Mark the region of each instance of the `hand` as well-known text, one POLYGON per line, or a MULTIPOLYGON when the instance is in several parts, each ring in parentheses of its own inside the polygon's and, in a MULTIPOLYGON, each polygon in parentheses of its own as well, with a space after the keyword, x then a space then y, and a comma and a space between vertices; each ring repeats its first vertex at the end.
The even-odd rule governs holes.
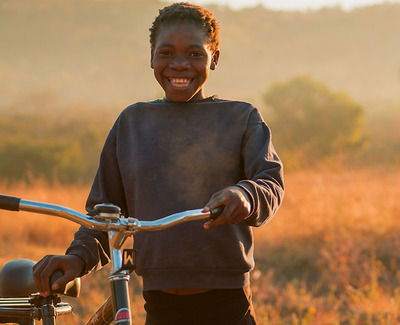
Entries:
POLYGON ((46 297, 50 295, 50 287, 49 280, 54 271, 60 270, 65 274, 54 282, 52 286, 52 290, 56 290, 64 286, 69 282, 78 277, 82 270, 84 266, 84 262, 77 256, 73 255, 48 255, 34 265, 33 270, 33 277, 37 287, 41 296, 46 297))
POLYGON ((224 189, 214 194, 204 208, 202 212, 207 212, 222 205, 226 205, 222 213, 216 219, 207 221, 204 225, 204 229, 209 229, 219 225, 226 224, 234 224, 239 222, 246 218, 250 214, 251 210, 250 198, 245 190, 237 186, 232 186, 224 189))

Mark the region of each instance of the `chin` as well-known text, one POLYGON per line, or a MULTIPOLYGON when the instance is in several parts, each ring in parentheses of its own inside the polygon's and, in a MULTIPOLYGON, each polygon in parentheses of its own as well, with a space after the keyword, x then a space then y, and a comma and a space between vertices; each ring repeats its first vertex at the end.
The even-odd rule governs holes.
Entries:
POLYGON ((195 94, 189 95, 185 94, 179 95, 174 94, 176 95, 169 95, 171 96, 166 95, 166 99, 169 101, 176 102, 182 102, 180 103, 188 102, 194 98, 195 98, 196 95, 195 94))
POLYGON ((196 88, 195 89, 191 88, 193 89, 184 89, 186 90, 181 89, 180 91, 176 89, 169 89, 165 92, 165 96, 168 101, 183 103, 188 102, 192 100, 199 100, 203 98, 203 97, 202 93, 200 88, 200 90, 196 88))

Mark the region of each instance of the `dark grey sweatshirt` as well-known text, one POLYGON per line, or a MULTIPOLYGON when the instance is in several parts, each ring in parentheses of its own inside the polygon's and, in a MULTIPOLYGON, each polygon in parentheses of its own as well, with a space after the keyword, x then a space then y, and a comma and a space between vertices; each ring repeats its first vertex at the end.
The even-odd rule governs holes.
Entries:
MULTIPOLYGON (((87 203, 88 213, 96 203, 113 203, 121 208, 124 216, 134 217, 143 220, 152 220, 181 211, 202 208, 216 191, 236 184, 247 191, 252 201, 252 212, 246 220, 233 225, 225 225, 206 230, 202 227, 204 221, 197 221, 180 225, 160 232, 140 233, 134 237, 137 251, 137 274, 143 277, 144 290, 152 290, 182 288, 239 288, 248 283, 250 270, 254 267, 252 226, 261 226, 276 213, 284 195, 282 166, 272 144, 270 131, 257 110, 249 103, 223 100, 211 97, 199 102, 189 103, 169 103, 161 100, 131 105, 121 113, 110 132, 103 149, 98 170, 87 203)), ((84 274, 108 262, 108 245, 106 234, 81 227, 67 251, 82 258, 86 262, 84 274)))

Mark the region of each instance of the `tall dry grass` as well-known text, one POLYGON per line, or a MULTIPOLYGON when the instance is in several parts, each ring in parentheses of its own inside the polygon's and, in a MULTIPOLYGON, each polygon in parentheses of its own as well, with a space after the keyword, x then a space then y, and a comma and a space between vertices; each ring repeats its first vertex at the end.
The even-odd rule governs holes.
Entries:
POLYGON ((286 175, 286 197, 282 208, 271 223, 255 231, 258 268, 253 274, 253 285, 258 314, 264 324, 400 324, 400 292, 398 288, 400 277, 400 240, 398 235, 400 228, 400 175, 398 170, 368 169, 369 170, 304 172, 286 175))
MULTIPOLYGON (((75 231, 80 227, 69 221, 59 218, 24 212, 15 212, 0 210, 0 266, 6 261, 13 258, 30 258, 34 260, 38 260, 46 254, 62 254, 68 246, 75 231)), ((41 180, 37 180, 30 186, 24 183, 15 184, 11 187, 0 183, 0 193, 20 197, 26 200, 32 200, 64 205, 80 211, 84 212, 85 200, 88 192, 88 188, 73 186, 66 187, 56 183, 50 186, 45 182, 41 180)))
MULTIPOLYGON (((398 235, 400 228, 400 174, 398 170, 372 169, 345 171, 309 171, 286 174, 286 195, 283 206, 276 217, 267 225, 255 230, 256 244, 256 268, 252 274, 253 297, 259 321, 261 325, 277 324, 400 324, 400 273, 398 269, 400 262, 400 240, 398 235)), ((70 222, 37 215, 0 211, 0 265, 13 258, 26 257, 36 260, 48 253, 63 253, 77 227, 70 222)), ((49 186, 39 181, 29 188, 23 184, 8 187, 0 184, 0 192, 31 199, 65 205, 83 211, 88 188, 56 185, 49 186)), ((75 314, 59 318, 60 324, 83 324, 109 294, 107 283, 107 268, 84 277, 81 298, 68 300, 74 305, 75 314)), ((131 287, 135 324, 144 324, 143 300, 140 296, 140 280, 133 276, 131 287)))

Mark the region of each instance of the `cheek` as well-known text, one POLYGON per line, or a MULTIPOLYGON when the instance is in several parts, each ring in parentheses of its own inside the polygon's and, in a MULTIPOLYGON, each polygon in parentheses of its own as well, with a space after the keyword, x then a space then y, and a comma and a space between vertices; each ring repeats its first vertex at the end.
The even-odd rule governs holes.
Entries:
POLYGON ((165 66, 164 62, 158 58, 156 56, 154 59, 153 57, 152 63, 152 67, 154 70, 154 71, 158 73, 162 71, 164 66, 165 66))
POLYGON ((162 72, 162 68, 157 62, 153 62, 153 68, 152 66, 154 74, 154 75, 157 79, 157 81, 160 77, 161 79, 162 72))

